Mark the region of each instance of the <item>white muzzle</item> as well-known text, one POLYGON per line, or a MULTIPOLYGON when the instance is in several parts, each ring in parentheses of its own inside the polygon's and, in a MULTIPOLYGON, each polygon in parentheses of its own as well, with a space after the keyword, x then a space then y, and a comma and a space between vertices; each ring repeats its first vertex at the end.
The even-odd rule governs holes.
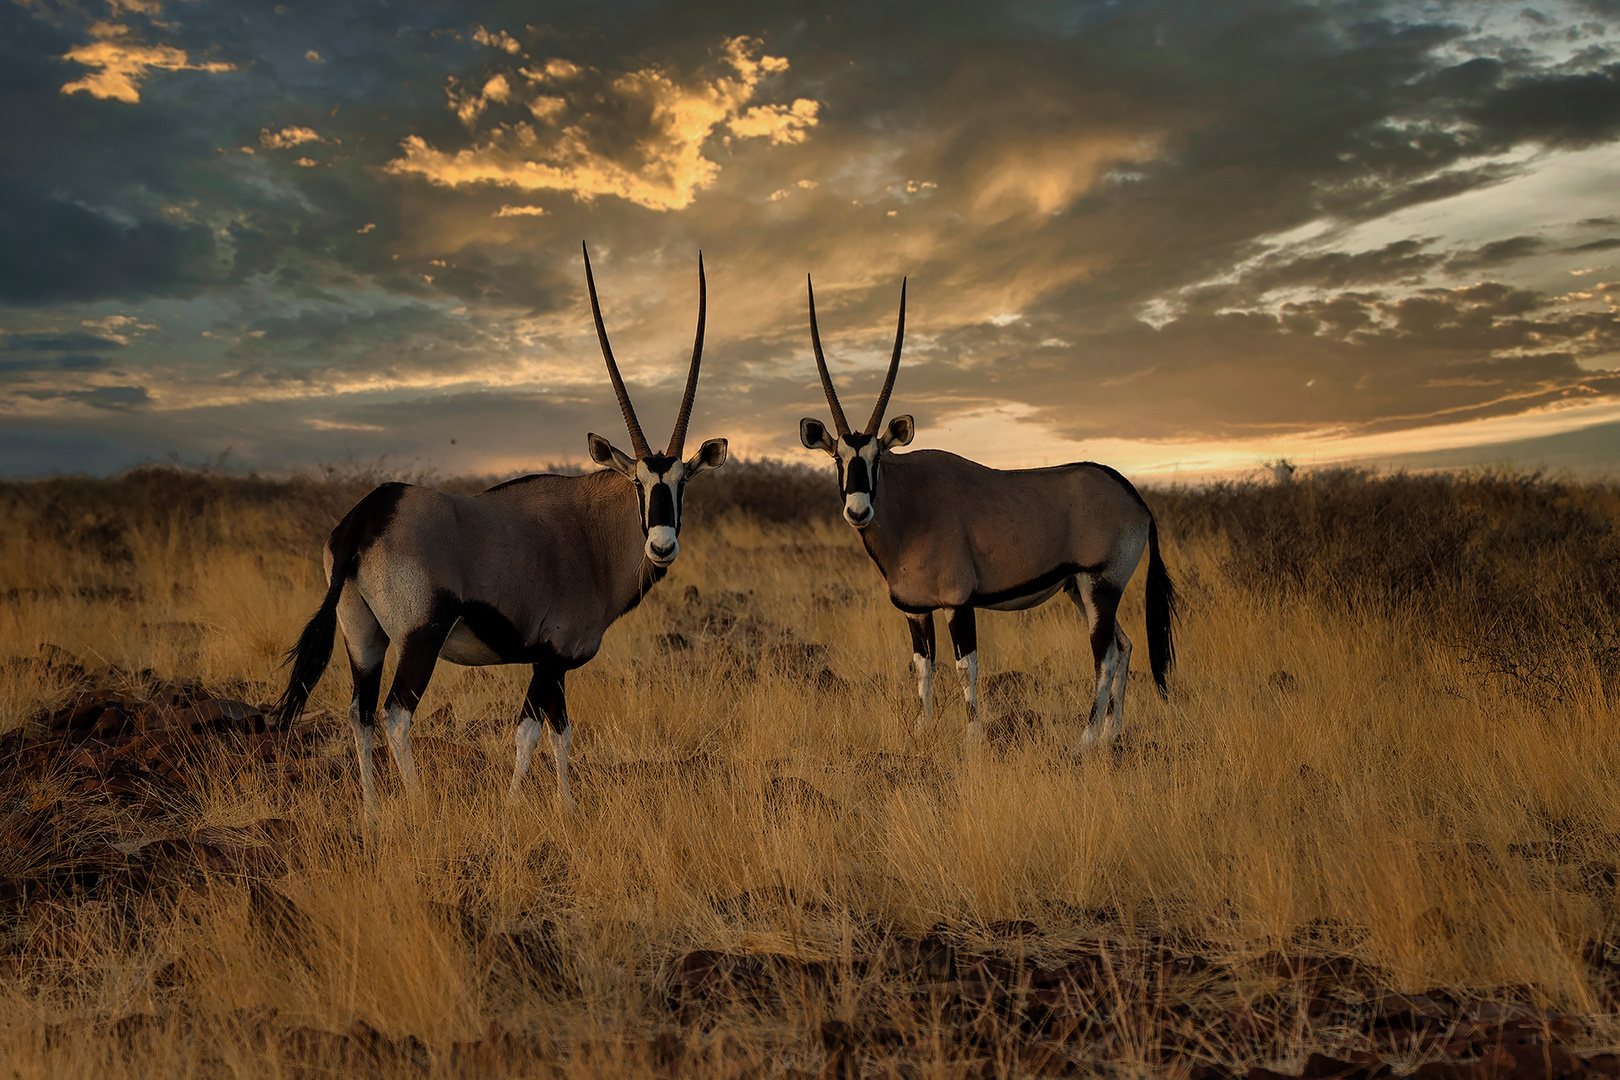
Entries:
POLYGON ((656 526, 648 530, 645 548, 645 552, 648 558, 657 565, 666 566, 673 562, 678 554, 679 546, 676 530, 668 526, 656 526))
POLYGON ((844 516, 847 522, 857 529, 864 529, 871 521, 873 514, 871 499, 868 493, 849 493, 845 499, 844 516))

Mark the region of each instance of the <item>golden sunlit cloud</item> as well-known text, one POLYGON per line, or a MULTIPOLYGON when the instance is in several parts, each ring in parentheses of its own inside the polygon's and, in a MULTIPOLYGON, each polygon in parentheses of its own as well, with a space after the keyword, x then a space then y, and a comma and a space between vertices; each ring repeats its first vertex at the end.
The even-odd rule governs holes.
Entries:
POLYGON ((260 145, 269 149, 283 149, 310 142, 327 142, 316 131, 307 127, 287 127, 278 132, 271 132, 268 128, 261 129, 260 145))
MULTIPOLYGON (((174 70, 195 70, 215 73, 236 70, 232 64, 213 62, 193 64, 183 50, 168 46, 144 44, 131 39, 129 27, 102 21, 91 24, 90 33, 96 40, 93 44, 74 46, 63 58, 97 70, 61 87, 63 95, 82 91, 101 99, 112 99, 134 104, 140 101, 140 86, 151 69, 174 70)), ((133 9, 145 11, 145 6, 126 4, 133 9)))
POLYGON ((653 210, 682 210, 717 179, 721 166, 704 155, 705 143, 722 128, 735 138, 766 138, 774 145, 801 142, 818 120, 819 103, 801 98, 788 105, 750 105, 763 78, 787 70, 786 59, 760 55, 762 42, 740 36, 724 43, 721 60, 734 74, 680 81, 662 68, 650 67, 625 73, 608 84, 628 112, 647 114, 651 130, 634 143, 634 160, 623 160, 623 150, 603 148, 604 139, 593 135, 591 112, 580 111, 568 123, 569 101, 555 90, 584 74, 575 64, 556 60, 518 71, 524 81, 516 84, 501 73, 489 78, 475 93, 454 83, 447 88, 451 109, 471 128, 491 102, 521 101, 539 123, 517 122, 493 126, 478 144, 450 155, 430 146, 418 135, 403 142, 404 155, 386 166, 392 173, 420 175, 433 183, 451 187, 487 183, 527 190, 559 190, 585 200, 610 194, 653 210))
POLYGON ((976 218, 985 223, 996 222, 1021 214, 1051 215, 1062 211, 1093 187, 1107 168, 1122 162, 1143 162, 1159 156, 1157 141, 1137 134, 1116 133, 1014 149, 1000 155, 987 155, 990 166, 975 178, 970 206, 976 218))
POLYGON ((791 187, 779 189, 773 192, 769 197, 771 201, 781 201, 794 193, 794 187, 807 190, 816 188, 818 184, 817 180, 801 179, 791 187))
POLYGON ((311 49, 306 52, 305 57, 306 61, 313 63, 323 63, 324 61, 317 50, 311 49))
POLYGON ((541 206, 529 205, 520 206, 507 204, 502 206, 493 216, 498 217, 527 216, 540 216, 546 213, 545 209, 541 206))
POLYGON ((518 55, 521 51, 521 46, 512 36, 504 31, 490 32, 481 25, 476 28, 473 37, 474 41, 480 44, 500 49, 512 55, 518 55))

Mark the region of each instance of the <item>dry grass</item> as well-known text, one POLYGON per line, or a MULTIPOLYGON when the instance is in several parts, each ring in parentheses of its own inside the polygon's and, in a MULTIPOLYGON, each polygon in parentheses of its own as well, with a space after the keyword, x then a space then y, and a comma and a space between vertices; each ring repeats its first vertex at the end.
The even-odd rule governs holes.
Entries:
MULTIPOLYGON (((1428 603, 1358 602, 1333 584, 1330 564, 1274 590, 1248 575, 1257 541, 1221 506, 1184 494, 1165 500, 1168 564, 1185 594, 1170 701, 1138 671, 1128 701, 1124 747, 1078 760, 1071 752, 1091 668, 1076 612, 1061 599, 1033 612, 980 617, 983 677, 1021 671, 986 714, 1034 712, 1034 730, 964 750, 960 698, 948 669, 936 680, 938 732, 919 742, 906 630, 850 529, 818 519, 783 526, 740 515, 691 522, 672 574, 569 682, 579 815, 563 816, 539 770, 521 807, 504 806, 512 723, 528 677, 523 669, 439 667, 415 730, 481 750, 471 769, 426 761, 426 801, 414 807, 386 782, 380 826, 360 834, 358 784, 285 785, 249 768, 220 768, 162 828, 198 837, 274 818, 293 822, 287 872, 266 887, 229 877, 120 904, 81 899, 50 905, 55 931, 37 911, 11 912, 0 996, 0 1067, 20 1075, 282 1075, 296 1070, 298 1030, 383 1034, 369 1069, 473 1073, 506 1031, 526 1049, 490 1070, 554 1068, 569 1076, 642 1075, 676 1066, 694 1075, 815 1073, 838 1046, 837 1021, 890 1024, 902 1049, 861 1059, 872 1076, 904 1057, 915 1075, 1020 1075, 1036 1066, 986 1040, 963 1045, 957 1013, 895 1004, 893 969, 856 960, 919 938, 1049 966, 1086 950, 1130 964, 1167 945, 1215 965, 1189 982, 1109 972, 1114 1003, 1070 1056, 1122 1075, 1184 1073, 1193 1059, 1234 1070, 1352 1045, 1350 1033, 1307 1017, 1308 983, 1277 972, 1276 954, 1350 957, 1372 976, 1342 996, 1352 1012, 1369 988, 1446 991, 1460 1001, 1507 996, 1585 1016, 1580 1045, 1595 1052, 1620 1040, 1601 944, 1614 936, 1620 817, 1609 673, 1602 649, 1567 648, 1546 659, 1557 689, 1479 664, 1480 629, 1428 603), (769 971, 767 996, 681 1006, 682 957, 697 949, 793 958, 769 971), (1173 997, 1192 1055, 1169 1064, 1154 1056, 1152 1029, 1173 997), (1243 1010, 1293 1018, 1287 1031, 1233 1032, 1243 1010), (159 1018, 136 1033, 106 1023, 135 1013, 159 1018), (499 948, 530 950, 528 967, 499 948)), ((48 642, 140 693, 156 678, 198 680, 252 702, 276 697, 279 658, 320 599, 317 522, 352 491, 290 490, 253 500, 226 493, 167 511, 158 498, 97 518, 93 503, 48 521, 32 490, 13 484, 0 526, 0 655, 32 656, 48 642)), ((0 669, 0 732, 64 703, 75 690, 39 663, 0 669)), ((69 801, 45 774, 10 783, 2 812, 45 814, 69 801)), ((333 664, 310 706, 346 713, 347 665, 333 664)), ((151 823, 111 818, 82 828, 130 841, 151 823)), ((1141 641, 1141 581, 1121 608, 1127 631, 1141 641)), ((1603 491, 1582 502, 1610 515, 1603 491)))

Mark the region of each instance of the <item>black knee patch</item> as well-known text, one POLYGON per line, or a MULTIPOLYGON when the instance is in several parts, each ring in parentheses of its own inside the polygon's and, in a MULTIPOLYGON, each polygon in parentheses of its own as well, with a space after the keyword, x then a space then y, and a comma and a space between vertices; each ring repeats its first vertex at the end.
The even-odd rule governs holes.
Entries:
POLYGON ((1091 628, 1090 636, 1095 665, 1100 670, 1107 651, 1115 639, 1117 613, 1122 594, 1121 590, 1099 579, 1094 585, 1091 592, 1091 605, 1096 617, 1095 625, 1091 628))
POLYGON ((977 651, 976 626, 975 610, 970 606, 952 609, 948 618, 948 627, 952 640, 955 657, 958 661, 977 651))
POLYGON ((374 726, 383 672, 381 665, 369 672, 362 670, 351 657, 351 675, 353 686, 353 697, 352 706, 358 714, 358 719, 362 726, 374 726))
POLYGON ((536 720, 544 719, 556 734, 560 735, 567 731, 569 723, 566 713, 566 703, 564 685, 565 670, 549 664, 537 664, 524 702, 523 716, 536 720))
POLYGON ((920 614, 907 614, 911 634, 913 654, 924 656, 931 664, 935 661, 936 646, 933 614, 931 611, 920 614))

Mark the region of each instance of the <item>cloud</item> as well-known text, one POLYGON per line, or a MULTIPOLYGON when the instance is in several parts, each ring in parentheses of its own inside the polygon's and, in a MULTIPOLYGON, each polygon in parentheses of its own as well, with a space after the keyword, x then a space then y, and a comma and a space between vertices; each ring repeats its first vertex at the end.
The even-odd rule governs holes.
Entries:
POLYGON ((13 334, 0 339, 0 347, 6 351, 67 352, 117 348, 127 342, 84 333, 13 334))
POLYGON ((54 197, 0 174, 0 303, 38 304, 74 300, 189 295, 207 279, 214 252, 213 235, 205 225, 154 219, 129 221, 90 209, 80 201, 54 197))
POLYGON ((529 216, 540 216, 546 213, 543 207, 536 205, 521 205, 503 204, 493 216, 498 217, 529 216))
MULTIPOLYGON (((102 21, 91 24, 90 35, 96 39, 93 43, 72 47, 63 58, 97 70, 61 87, 61 94, 86 93, 95 98, 116 100, 132 104, 140 102, 140 87, 152 69, 169 70, 193 70, 216 73, 236 70, 234 65, 221 62, 192 63, 184 51, 167 45, 148 45, 133 40, 128 26, 102 21)), ((145 6, 127 5, 145 11, 145 6)))
POLYGON ((259 140, 260 145, 268 149, 284 149, 311 142, 322 143, 335 140, 324 139, 319 133, 308 127, 289 126, 283 128, 278 132, 273 132, 266 128, 261 129, 259 140))
POLYGON ((453 152, 437 149, 417 134, 403 141, 404 154, 386 166, 393 173, 418 176, 449 188, 489 184, 530 191, 555 189, 586 201, 608 194, 652 210, 682 210, 717 179, 722 167, 708 155, 708 142, 719 132, 737 138, 764 138, 774 145, 799 142, 818 121, 819 104, 803 97, 785 105, 750 105, 765 77, 787 71, 785 59, 760 55, 761 43, 741 36, 721 46, 720 65, 730 72, 680 78, 661 66, 651 66, 613 75, 556 60, 484 79, 474 94, 455 81, 448 88, 451 109, 471 128, 493 104, 521 106, 527 117, 501 120, 478 137, 473 145, 453 152))

